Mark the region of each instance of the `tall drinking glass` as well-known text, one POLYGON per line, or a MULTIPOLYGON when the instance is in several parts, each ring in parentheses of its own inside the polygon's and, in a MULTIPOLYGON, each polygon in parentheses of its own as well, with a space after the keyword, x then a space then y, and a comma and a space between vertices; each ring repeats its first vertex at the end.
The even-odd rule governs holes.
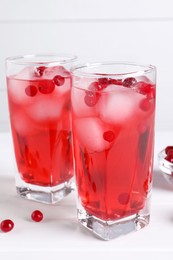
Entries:
POLYGON ((17 190, 21 197, 47 203, 53 203, 58 201, 71 192, 73 188, 73 168, 72 159, 71 136, 71 129, 70 125, 71 117, 70 93, 71 89, 71 77, 70 68, 76 59, 76 56, 48 54, 49 55, 29 55, 18 57, 9 57, 6 61, 8 98, 11 128, 17 167, 16 182, 17 190))
POLYGON ((101 64, 88 64, 79 66, 73 69, 72 73, 73 77, 72 98, 72 122, 75 166, 76 181, 78 193, 78 219, 81 224, 92 231, 103 239, 108 240, 144 227, 148 224, 150 215, 149 206, 152 178, 153 154, 154 130, 155 106, 155 87, 156 67, 149 65, 149 66, 126 63, 103 63, 101 64))

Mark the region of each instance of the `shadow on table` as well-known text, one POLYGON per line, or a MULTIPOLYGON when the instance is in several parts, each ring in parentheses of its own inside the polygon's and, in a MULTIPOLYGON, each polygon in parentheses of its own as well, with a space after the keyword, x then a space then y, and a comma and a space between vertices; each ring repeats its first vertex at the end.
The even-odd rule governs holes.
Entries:
POLYGON ((153 188, 155 189, 166 190, 173 191, 173 182, 172 184, 166 180, 165 176, 164 178, 162 171, 161 173, 161 170, 154 170, 153 177, 153 188))

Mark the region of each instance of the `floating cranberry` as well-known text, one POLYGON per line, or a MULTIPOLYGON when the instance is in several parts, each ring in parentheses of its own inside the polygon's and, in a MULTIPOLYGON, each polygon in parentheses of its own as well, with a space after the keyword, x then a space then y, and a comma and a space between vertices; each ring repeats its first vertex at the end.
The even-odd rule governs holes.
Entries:
POLYGON ((12 220, 8 219, 4 220, 3 220, 0 225, 1 230, 4 232, 8 232, 12 230, 14 226, 14 222, 12 220))
POLYGON ((165 153, 168 154, 170 152, 168 151, 173 151, 173 146, 167 146, 165 149, 165 153))
POLYGON ((137 88, 138 87, 140 93, 144 95, 148 95, 150 93, 151 89, 151 84, 150 84, 143 82, 138 82, 137 88))
POLYGON ((151 103, 149 99, 143 99, 140 104, 140 108, 145 111, 149 111, 151 107, 151 103))
POLYGON ((84 99, 85 102, 87 106, 91 107, 95 106, 98 100, 100 95, 99 94, 99 93, 91 91, 86 91, 86 95, 84 99))
POLYGON ((122 80, 116 79, 109 79, 109 84, 118 85, 122 85, 122 80))
POLYGON ((124 87, 128 87, 129 88, 135 85, 136 85, 137 81, 135 78, 131 77, 124 79, 123 84, 124 87))
POLYGON ((56 84, 54 85, 61 86, 64 84, 65 80, 65 78, 59 75, 57 75, 53 78, 53 82, 56 84))
POLYGON ((91 91, 98 91, 102 90, 102 86, 98 83, 100 82, 94 81, 96 82, 92 82, 89 86, 88 89, 91 91))
POLYGON ((120 204, 124 205, 128 204, 130 197, 128 193, 123 193, 119 195, 118 200, 120 204))
POLYGON ((115 137, 115 133, 114 132, 109 130, 109 131, 104 132, 103 135, 104 140, 105 140, 111 143, 113 140, 114 142, 115 137))
POLYGON ((42 221, 43 217, 43 213, 41 211, 37 210, 36 210, 32 212, 31 217, 33 221, 38 222, 42 221))
POLYGON ((37 94, 37 90, 36 86, 32 85, 30 85, 25 88, 25 92, 27 96, 32 97, 36 95, 37 94))
POLYGON ((146 95, 148 99, 154 99, 155 97, 155 85, 144 82, 138 82, 137 84, 138 92, 141 94, 146 95))
POLYGON ((52 81, 48 80, 44 80, 44 81, 42 84, 41 80, 38 88, 40 93, 45 94, 49 94, 53 92, 55 88, 55 86, 52 81))
POLYGON ((107 78, 99 78, 98 81, 102 88, 102 89, 106 88, 109 84, 109 79, 107 78))
POLYGON ((36 68, 37 72, 38 77, 39 76, 42 76, 46 68, 45 66, 41 66, 36 68))

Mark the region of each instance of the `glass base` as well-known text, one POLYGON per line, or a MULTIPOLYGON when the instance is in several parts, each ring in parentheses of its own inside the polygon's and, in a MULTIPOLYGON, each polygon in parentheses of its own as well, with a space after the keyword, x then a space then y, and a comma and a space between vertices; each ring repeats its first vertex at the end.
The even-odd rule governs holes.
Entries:
POLYGON ((78 219, 81 224, 85 227, 104 240, 108 240, 119 237, 119 236, 127 234, 134 231, 137 231, 143 228, 149 224, 150 216, 148 212, 149 212, 146 208, 135 214, 131 216, 114 221, 105 221, 98 218, 88 213, 87 212, 81 205, 79 210, 78 208, 78 219))
POLYGON ((74 178, 71 178, 70 180, 60 184, 56 186, 48 187, 41 186, 35 185, 30 184, 26 183, 20 179, 20 181, 18 180, 16 184, 17 194, 18 192, 19 196, 26 199, 44 203, 49 204, 53 204, 61 200, 69 194, 75 189, 74 180, 74 178))

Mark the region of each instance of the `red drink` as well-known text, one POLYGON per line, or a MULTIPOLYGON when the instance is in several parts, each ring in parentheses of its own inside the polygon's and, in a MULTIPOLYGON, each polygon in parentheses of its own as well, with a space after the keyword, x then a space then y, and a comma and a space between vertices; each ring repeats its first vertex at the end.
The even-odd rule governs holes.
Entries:
MULTIPOLYGON (((109 77, 103 78, 79 78, 77 74, 74 77, 74 86, 72 89, 72 116, 74 143, 74 148, 75 168, 79 199, 85 212, 81 217, 81 211, 79 207, 79 219, 84 222, 83 216, 88 213, 88 219, 93 216, 104 221, 115 221, 137 214, 146 207, 146 202, 150 192, 152 177, 153 144, 154 136, 155 93, 155 84, 145 77, 128 78, 117 80, 109 77)), ((94 229, 92 223, 93 219, 85 225, 91 229, 94 229)))
MULTIPOLYGON (((8 95, 10 116, 12 133, 16 160, 20 179, 25 183, 47 188, 46 192, 50 192, 50 187, 55 194, 57 187, 60 187, 60 192, 69 193, 71 188, 68 183, 73 176, 72 151, 71 142, 71 130, 70 121, 71 121, 70 106, 71 74, 62 66, 50 66, 52 67, 40 66, 38 67, 30 66, 25 68, 17 74, 7 77, 8 95), (61 190, 66 186, 66 191, 61 190)), ((54 201, 58 200, 64 196, 60 194, 59 198, 53 198, 54 201)), ((22 189, 20 186, 20 193, 22 189)))

